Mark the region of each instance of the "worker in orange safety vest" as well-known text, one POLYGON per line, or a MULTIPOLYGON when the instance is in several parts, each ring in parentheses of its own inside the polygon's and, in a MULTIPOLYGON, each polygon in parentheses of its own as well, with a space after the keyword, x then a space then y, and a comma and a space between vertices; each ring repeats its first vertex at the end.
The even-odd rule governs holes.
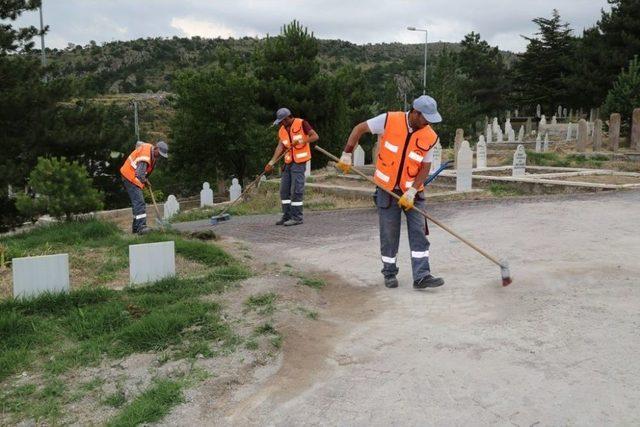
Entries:
POLYGON ((424 217, 418 212, 412 209, 414 206, 424 209, 425 203, 423 193, 424 183, 429 174, 433 155, 432 150, 438 141, 438 136, 430 124, 439 123, 442 119, 437 110, 437 103, 433 98, 423 95, 413 101, 412 108, 409 112, 390 112, 382 114, 359 124, 353 128, 337 167, 345 173, 349 172, 352 162, 352 153, 364 133, 381 135, 374 177, 376 184, 376 203, 379 221, 382 268, 385 284, 389 289, 398 287, 397 274, 399 270, 396 264, 400 236, 401 214, 404 209, 408 227, 408 232, 414 288, 419 289, 438 287, 444 284, 443 279, 432 276, 429 261, 429 250, 430 244, 426 236, 426 223, 424 217), (397 193, 401 198, 397 200, 379 188, 397 193))

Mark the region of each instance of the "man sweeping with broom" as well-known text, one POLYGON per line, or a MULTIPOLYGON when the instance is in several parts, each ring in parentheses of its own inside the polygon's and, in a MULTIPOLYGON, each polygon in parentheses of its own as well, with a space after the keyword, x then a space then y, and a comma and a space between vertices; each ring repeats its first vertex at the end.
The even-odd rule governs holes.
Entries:
POLYGON ((423 95, 413 101, 412 108, 409 112, 389 112, 370 119, 355 126, 349 137, 337 167, 345 173, 349 172, 352 162, 352 154, 360 139, 366 133, 381 135, 380 144, 374 177, 377 186, 401 196, 398 200, 376 187, 376 202, 379 219, 380 242, 383 267, 382 271, 386 288, 398 288, 396 259, 399 245, 402 208, 407 220, 413 279, 413 288, 418 289, 438 287, 444 284, 443 279, 432 276, 429 263, 429 242, 426 236, 426 227, 425 218, 412 207, 424 209, 425 201, 423 195, 424 183, 429 174, 432 158, 432 149, 438 141, 438 136, 429 124, 443 120, 437 110, 437 103, 433 98, 423 95))
POLYGON ((161 157, 168 158, 168 145, 163 141, 159 141, 155 146, 149 143, 139 142, 134 150, 125 161, 120 170, 123 182, 131 201, 133 214, 132 231, 135 234, 145 234, 149 232, 146 221, 146 206, 142 190, 147 182, 147 178, 155 168, 157 160, 161 157))

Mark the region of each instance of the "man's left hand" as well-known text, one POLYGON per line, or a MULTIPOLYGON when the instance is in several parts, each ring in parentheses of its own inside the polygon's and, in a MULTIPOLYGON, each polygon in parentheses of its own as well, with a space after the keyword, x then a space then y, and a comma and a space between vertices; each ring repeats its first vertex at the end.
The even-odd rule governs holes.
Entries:
POLYGON ((408 210, 412 209, 414 206, 414 202, 415 196, 417 192, 417 189, 413 187, 410 187, 401 197, 398 201, 399 206, 401 206, 405 211, 408 210))

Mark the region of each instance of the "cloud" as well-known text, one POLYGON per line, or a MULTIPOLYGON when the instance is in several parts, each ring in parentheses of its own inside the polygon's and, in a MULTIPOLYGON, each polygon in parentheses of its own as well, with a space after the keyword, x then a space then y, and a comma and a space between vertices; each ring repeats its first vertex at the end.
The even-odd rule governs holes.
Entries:
POLYGON ((237 37, 237 33, 229 27, 218 23, 190 18, 172 18, 171 23, 171 27, 177 29, 184 35, 190 37, 199 36, 209 38, 224 38, 237 37))

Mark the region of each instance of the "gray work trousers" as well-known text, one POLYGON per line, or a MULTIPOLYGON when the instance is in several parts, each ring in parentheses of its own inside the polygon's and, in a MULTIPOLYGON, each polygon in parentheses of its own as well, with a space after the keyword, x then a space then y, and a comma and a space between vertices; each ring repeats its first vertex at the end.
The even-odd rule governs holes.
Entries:
POLYGON ((292 219, 301 221, 303 217, 303 200, 305 181, 305 177, 306 163, 293 163, 285 164, 282 174, 280 189, 280 195, 284 220, 292 219))
POLYGON ((146 218, 146 206, 142 189, 139 188, 128 180, 123 178, 123 182, 129 196, 131 202, 133 215, 132 228, 132 233, 138 233, 147 227, 146 218))
MULTIPOLYGON (((386 277, 396 276, 399 270, 396 264, 397 253, 399 246, 402 208, 398 204, 397 200, 380 189, 376 189, 376 202, 379 219, 380 240, 383 268, 381 272, 386 277)), ((417 281, 430 274, 429 257, 429 248, 430 244, 426 236, 426 220, 421 214, 414 210, 404 211, 407 224, 409 244, 411 253, 411 260, 413 280, 417 281)), ((423 209, 425 208, 425 201, 418 192, 415 198, 414 206, 423 209)))

